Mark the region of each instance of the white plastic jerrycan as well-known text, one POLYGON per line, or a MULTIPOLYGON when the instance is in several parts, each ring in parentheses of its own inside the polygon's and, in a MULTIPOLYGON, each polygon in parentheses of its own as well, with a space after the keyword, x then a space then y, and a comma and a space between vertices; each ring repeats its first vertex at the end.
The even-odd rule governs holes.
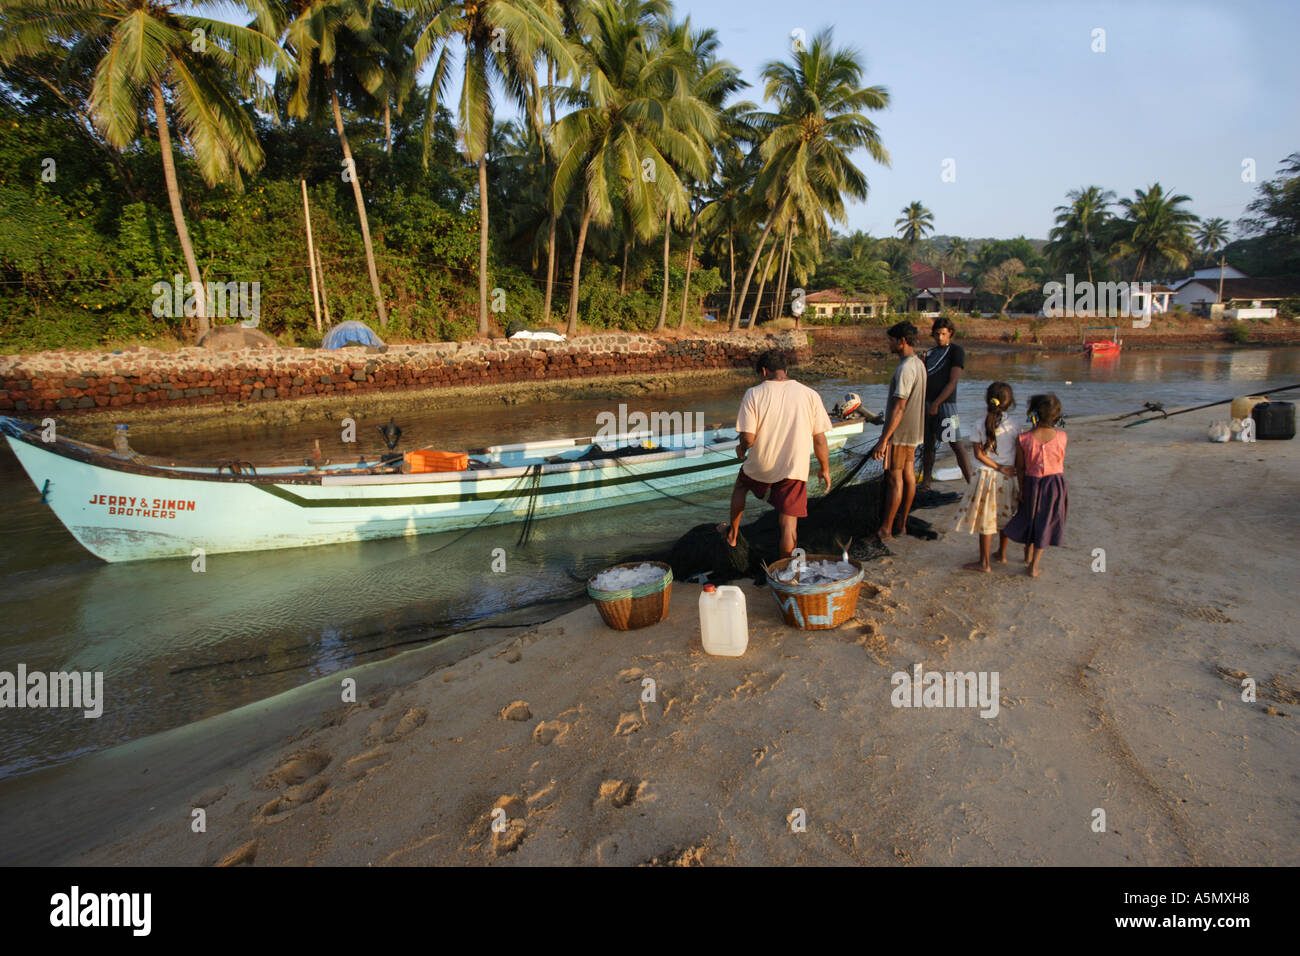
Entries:
POLYGON ((717 587, 706 583, 699 598, 699 609, 702 644, 706 653, 723 656, 741 656, 746 651, 748 640, 746 602, 744 593, 740 587, 728 585, 717 587))

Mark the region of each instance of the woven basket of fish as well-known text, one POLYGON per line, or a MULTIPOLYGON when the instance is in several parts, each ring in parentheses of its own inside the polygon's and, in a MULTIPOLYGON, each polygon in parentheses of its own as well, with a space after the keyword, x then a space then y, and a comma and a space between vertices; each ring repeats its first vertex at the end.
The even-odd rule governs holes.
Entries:
POLYGON ((633 562, 614 565, 593 576, 587 583, 587 593, 593 600, 602 618, 609 627, 623 631, 639 629, 661 622, 668 613, 673 578, 670 566, 661 562, 633 562))
POLYGON ((841 556, 820 554, 781 559, 767 566, 768 585, 787 625, 803 629, 833 629, 855 616, 857 603, 865 572, 864 566, 856 560, 845 560, 841 556))

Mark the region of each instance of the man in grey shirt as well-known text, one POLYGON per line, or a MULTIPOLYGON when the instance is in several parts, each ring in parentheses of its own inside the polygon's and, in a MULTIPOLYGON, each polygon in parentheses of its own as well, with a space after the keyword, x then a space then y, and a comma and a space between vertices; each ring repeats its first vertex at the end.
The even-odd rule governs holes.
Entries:
POLYGON ((881 526, 876 535, 883 541, 889 540, 896 534, 904 534, 907 518, 916 492, 915 450, 924 440, 926 377, 925 365, 914 353, 919 330, 909 322, 903 321, 892 326, 887 333, 891 352, 901 357, 891 381, 885 424, 880 437, 871 452, 871 458, 885 462, 885 503, 881 526))

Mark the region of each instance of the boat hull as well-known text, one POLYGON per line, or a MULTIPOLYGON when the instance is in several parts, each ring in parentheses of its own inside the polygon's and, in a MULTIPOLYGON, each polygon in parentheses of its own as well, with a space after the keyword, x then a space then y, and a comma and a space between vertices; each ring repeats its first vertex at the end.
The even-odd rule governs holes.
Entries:
MULTIPOLYGON (((234 478, 227 476, 141 473, 114 463, 77 460, 5 429, 5 438, 50 508, 81 545, 104 561, 115 562, 212 554, 302 547, 459 530, 475 527, 632 504, 733 482, 738 466, 734 440, 656 454, 434 475, 344 475, 303 478, 234 478)), ((834 450, 863 428, 860 422, 837 426, 826 437, 834 450)))
POLYGON ((1114 356, 1119 354, 1121 350, 1121 345, 1111 342, 1096 342, 1087 344, 1086 349, 1091 357, 1097 357, 1114 356))

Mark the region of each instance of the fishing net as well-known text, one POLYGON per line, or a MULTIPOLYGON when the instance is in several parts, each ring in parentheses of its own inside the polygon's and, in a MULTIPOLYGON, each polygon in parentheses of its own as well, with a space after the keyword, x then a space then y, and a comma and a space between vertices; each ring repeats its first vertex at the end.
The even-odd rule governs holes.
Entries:
MULTIPOLYGON (((884 503, 883 463, 867 457, 871 442, 857 448, 845 450, 846 471, 828 494, 808 499, 808 515, 798 521, 798 545, 810 554, 841 554, 843 544, 849 544, 848 557, 867 562, 892 553, 874 536, 880 525, 884 503)), ((762 566, 781 557, 779 519, 774 509, 767 508, 755 519, 742 525, 736 548, 729 548, 714 522, 692 526, 673 546, 668 559, 676 579, 685 580, 705 572, 713 584, 750 576, 759 584, 766 578, 762 566)), ((912 510, 952 503, 961 497, 958 493, 929 491, 917 493, 912 510)), ((909 515, 906 533, 926 539, 938 538, 930 523, 914 514, 909 515)))

